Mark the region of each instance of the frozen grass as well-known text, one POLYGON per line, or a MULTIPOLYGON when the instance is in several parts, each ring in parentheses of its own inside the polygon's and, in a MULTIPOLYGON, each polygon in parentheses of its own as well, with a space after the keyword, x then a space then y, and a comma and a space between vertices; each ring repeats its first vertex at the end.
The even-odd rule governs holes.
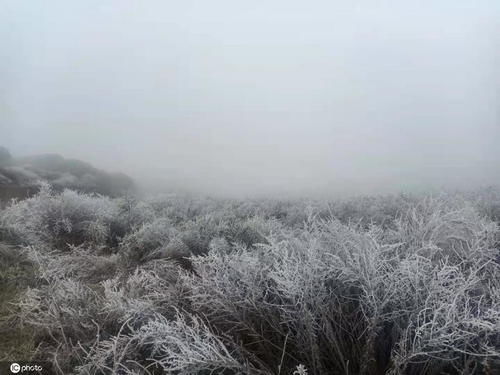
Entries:
POLYGON ((13 358, 28 360, 34 349, 33 332, 29 327, 22 327, 17 324, 15 313, 16 311, 15 306, 23 292, 32 280, 30 276, 34 273, 33 265, 27 257, 26 253, 16 248, 0 244, 0 334, 1 338, 0 343, 0 361, 6 361, 13 358))
POLYGON ((85 242, 98 246, 106 244, 112 238, 111 228, 113 221, 119 219, 117 205, 110 198, 78 193, 70 190, 66 190, 60 194, 54 193, 47 184, 43 184, 39 193, 33 197, 14 203, 3 210, 1 217, 1 224, 4 231, 21 240, 24 244, 37 245, 44 245, 61 248, 70 245, 79 245, 85 242))
POLYGON ((499 192, 490 189, 473 193, 432 196, 394 196, 366 198, 341 202, 316 202, 232 201, 167 197, 139 201, 128 198, 112 199, 66 191, 57 195, 45 186, 36 197, 12 203, 0 212, 1 233, 10 234, 5 238, 23 248, 23 253, 34 270, 29 286, 14 306, 17 323, 35 334, 36 357, 51 360, 59 373, 98 374, 356 374, 492 374, 500 372, 500 253, 498 219, 499 192))

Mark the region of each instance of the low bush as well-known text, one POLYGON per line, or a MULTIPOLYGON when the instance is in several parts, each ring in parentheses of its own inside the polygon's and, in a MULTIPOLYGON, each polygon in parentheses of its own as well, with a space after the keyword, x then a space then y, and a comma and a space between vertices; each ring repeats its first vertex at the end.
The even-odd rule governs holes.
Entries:
POLYGON ((113 237, 110 229, 113 222, 118 219, 118 210, 116 205, 110 198, 101 196, 83 194, 68 190, 59 193, 54 193, 49 185, 43 184, 39 193, 32 197, 21 201, 14 201, 1 212, 0 221, 3 230, 21 239, 25 245, 46 246, 60 248, 65 248, 71 245, 79 245, 86 242, 97 246, 106 245, 113 237))

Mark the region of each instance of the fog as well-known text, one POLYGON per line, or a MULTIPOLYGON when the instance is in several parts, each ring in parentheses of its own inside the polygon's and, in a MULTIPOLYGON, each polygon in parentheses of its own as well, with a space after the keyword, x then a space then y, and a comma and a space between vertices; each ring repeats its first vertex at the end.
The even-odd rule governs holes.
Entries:
POLYGON ((0 1, 0 143, 16 155, 55 153, 84 160, 104 169, 125 172, 142 184, 159 189, 179 188, 215 194, 244 195, 283 195, 348 194, 447 187, 460 188, 500 183, 500 126, 499 117, 500 57, 500 1, 275 1, 214 0, 210 1, 0 1))

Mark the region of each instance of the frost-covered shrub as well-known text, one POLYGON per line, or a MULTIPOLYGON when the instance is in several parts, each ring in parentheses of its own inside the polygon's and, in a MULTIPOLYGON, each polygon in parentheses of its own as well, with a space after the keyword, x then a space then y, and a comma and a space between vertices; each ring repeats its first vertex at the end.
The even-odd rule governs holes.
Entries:
POLYGON ((174 237, 168 244, 168 245, 162 248, 151 256, 162 259, 168 259, 173 261, 187 269, 191 269, 191 263, 188 258, 192 255, 190 248, 186 244, 180 237, 174 237))
POLYGON ((270 374, 254 367, 242 357, 236 348, 230 347, 197 316, 179 313, 172 319, 166 319, 161 315, 156 315, 146 324, 126 335, 122 334, 100 343, 89 352, 84 365, 78 367, 76 372, 81 374, 98 373, 122 373, 127 374, 146 373, 153 371, 160 373, 191 374, 216 373, 247 374, 270 374))
POLYGON ((30 228, 42 228, 46 219, 27 225, 11 219, 35 211, 34 218, 57 217, 51 210, 57 206, 73 224, 83 215, 72 212, 95 212, 90 204, 73 211, 59 201, 65 196, 42 191, 46 196, 24 206, 18 201, 1 214, 4 223, 17 223, 34 242, 26 251, 41 280, 36 288, 29 289, 20 304, 22 321, 35 328, 43 356, 55 358, 61 373, 118 374, 176 373, 183 374, 352 374, 435 375, 443 373, 496 373, 500 367, 500 263, 499 230, 484 198, 448 194, 435 197, 396 196, 369 198, 338 203, 310 202, 228 201, 171 197, 144 203, 126 198, 107 202, 117 209, 110 220, 120 226, 123 235, 116 253, 99 251, 103 242, 88 229, 84 246, 67 246, 65 251, 49 249, 67 234, 62 230, 50 232, 49 240, 30 228))
POLYGON ((224 238, 230 243, 238 243, 250 247, 257 244, 266 242, 266 236, 270 234, 273 230, 280 230, 279 224, 273 220, 267 220, 261 217, 242 218, 237 221, 234 217, 230 218, 229 215, 215 215, 205 215, 187 223, 181 227, 185 230, 180 235, 181 240, 188 247, 191 254, 195 255, 199 255, 207 253, 209 249, 210 241, 216 238, 224 238))
POLYGON ((30 198, 20 201, 15 201, 2 211, 0 217, 2 227, 22 239, 24 243, 34 245, 45 245, 63 248, 69 244, 78 245, 87 242, 97 245, 105 245, 111 237, 110 225, 118 218, 118 212, 116 204, 108 197, 89 195, 66 190, 59 194, 52 191, 49 185, 44 184, 38 194, 30 198))
POLYGON ((158 218, 141 226, 134 231, 126 235, 121 243, 121 247, 126 253, 129 259, 135 263, 140 262, 148 258, 151 254, 156 253, 170 242, 170 240, 176 236, 178 232, 173 226, 171 222, 168 218, 158 218))
POLYGON ((137 335, 139 345, 151 347, 151 352, 155 365, 167 372, 177 372, 181 374, 194 374, 207 371, 214 372, 232 370, 233 373, 249 373, 251 368, 242 359, 238 360, 238 353, 232 348, 228 348, 224 342, 198 317, 187 314, 178 314, 175 319, 169 321, 162 317, 158 316, 140 329, 137 335))
POLYGON ((225 238, 221 237, 216 237, 210 241, 209 247, 209 251, 213 253, 219 252, 220 253, 224 254, 228 254, 232 252, 233 251, 233 247, 225 238))
POLYGON ((146 267, 137 269, 124 280, 123 277, 110 279, 102 282, 103 292, 103 298, 102 309, 108 314, 114 317, 112 321, 120 323, 127 321, 134 325, 139 325, 156 312, 161 312, 166 315, 167 313, 172 311, 172 303, 177 299, 175 286, 180 269, 170 262, 160 262, 156 261, 154 265, 150 264, 146 267))
POLYGON ((152 205, 147 202, 141 201, 134 197, 130 196, 126 196, 117 199, 116 201, 120 211, 120 216, 124 219, 122 220, 126 226, 126 230, 129 231, 139 227, 144 224, 152 222, 156 217, 155 211, 152 205))
POLYGON ((147 199, 146 203, 150 205, 153 209, 156 217, 168 217, 174 225, 181 224, 205 214, 212 213, 217 209, 216 201, 209 199, 196 199, 188 196, 170 195, 160 195, 155 197, 147 199))
MULTIPOLYGON (((0 286, 1 284, 0 297, 3 293, 8 294, 10 290, 14 291, 20 286, 28 285, 33 283, 33 269, 34 265, 28 256, 27 252, 23 249, 21 249, 1 243, 0 244, 0 286)), ((5 304, 4 300, 1 304, 5 304)))
POLYGON ((27 325, 36 333, 35 344, 44 346, 44 352, 39 359, 46 359, 49 354, 54 361, 54 365, 59 369, 59 373, 68 373, 74 364, 74 360, 80 350, 79 343, 85 344, 94 340, 99 331, 99 305, 96 292, 81 282, 69 279, 53 280, 42 288, 28 289, 18 304, 20 311, 18 316, 22 325, 27 325))
POLYGON ((273 230, 280 230, 279 226, 275 220, 266 220, 261 217, 254 217, 236 222, 231 225, 226 233, 224 233, 226 238, 231 242, 236 242, 250 247, 262 243, 266 243, 267 241, 266 237, 270 235, 273 230))
POLYGON ((207 233, 202 233, 196 230, 187 230, 180 233, 179 237, 182 242, 187 248, 191 254, 200 255, 206 253, 208 250, 208 246, 210 242, 211 236, 207 235, 207 233))
POLYGON ((495 249, 493 249, 498 228, 496 224, 490 220, 481 216, 470 204, 459 199, 455 200, 440 200, 430 198, 422 200, 418 205, 408 210, 406 214, 395 220, 395 230, 387 231, 386 240, 400 245, 399 250, 408 252, 412 254, 417 252, 430 258, 434 254, 436 259, 448 258, 456 263, 469 261, 476 262, 478 257, 494 257, 495 249))
POLYGON ((261 246, 256 250, 234 249, 229 255, 226 249, 214 248, 207 256, 195 258, 195 268, 200 279, 191 277, 187 281, 193 293, 191 300, 194 311, 200 312, 221 331, 234 333, 233 340, 242 343, 245 349, 254 353, 271 368, 277 368, 280 364, 283 347, 286 345, 285 368, 291 371, 300 363, 307 363, 316 374, 334 370, 343 371, 349 358, 355 370, 357 354, 352 347, 358 342, 344 333, 350 327, 352 335, 361 334, 366 326, 356 319, 362 317, 358 301, 349 298, 351 285, 347 276, 343 280, 337 267, 341 266, 333 256, 332 252, 326 249, 309 233, 303 233, 301 238, 293 238, 261 246), (336 299, 332 294, 334 289, 341 293, 336 299), (339 349, 334 343, 342 346, 344 350, 339 349))
MULTIPOLYGON (((33 249, 27 249, 37 267, 38 285, 25 291, 17 305, 20 312, 15 315, 23 326, 30 327, 36 335, 35 343, 43 345, 43 355, 50 355, 60 373, 68 373, 76 364, 82 364, 89 352, 112 338, 131 332, 147 323, 159 313, 166 317, 175 315, 176 306, 182 306, 181 297, 176 287, 176 282, 179 268, 171 262, 159 261, 151 262, 130 274, 122 273, 118 276, 101 281, 97 277, 93 277, 96 257, 74 249, 71 254, 39 252, 33 249)), ((111 255, 100 266, 110 268, 114 263, 115 255, 111 255)), ((109 270, 101 269, 100 276, 113 276, 109 270)))
POLYGON ((94 284, 107 279, 113 278, 115 274, 119 272, 120 266, 120 260, 119 256, 115 254, 109 255, 96 254, 95 249, 85 248, 81 246, 77 247, 71 246, 69 251, 40 251, 34 247, 29 247, 26 252, 29 259, 38 269, 38 277, 43 280, 61 280, 66 278, 70 278, 75 280, 88 282, 94 284))
POLYGON ((487 357, 494 361, 500 354, 497 338, 500 332, 497 318, 499 269, 497 260, 498 250, 492 247, 496 227, 459 202, 434 202, 432 207, 419 208, 417 225, 407 218, 408 226, 393 233, 374 226, 367 231, 357 226, 347 226, 337 221, 311 221, 303 231, 282 232, 258 251, 228 250, 225 242, 212 242, 212 251, 206 256, 193 259, 198 277, 189 276, 187 282, 192 291, 191 302, 194 310, 203 314, 218 330, 233 333, 233 340, 240 343, 271 368, 275 368, 281 359, 279 348, 287 347, 283 365, 290 370, 300 362, 316 373, 382 373, 389 370, 395 373, 426 373, 428 367, 450 371, 470 363, 485 369, 481 359, 487 357))
POLYGON ((404 214, 421 200, 422 196, 406 194, 398 194, 400 195, 372 196, 358 197, 329 203, 327 210, 323 209, 320 215, 323 218, 334 217, 343 223, 355 223, 360 225, 366 229, 371 225, 376 225, 385 228, 391 228, 394 220, 404 214))
POLYGON ((490 187, 476 191, 467 195, 467 199, 471 201, 477 208, 480 213, 488 217, 492 220, 500 224, 500 188, 490 187))
POLYGON ((500 365, 498 344, 500 321, 498 294, 498 271, 493 281, 478 274, 478 268, 463 273, 457 266, 446 265, 442 267, 435 267, 427 275, 426 285, 429 290, 425 293, 414 291, 418 298, 423 298, 419 304, 413 304, 411 313, 407 313, 407 321, 393 350, 393 366, 392 373, 420 373, 426 366, 436 373, 444 371, 464 371, 470 367, 482 368, 484 372, 496 361, 496 366, 500 365), (490 357, 486 362, 480 360, 490 357))

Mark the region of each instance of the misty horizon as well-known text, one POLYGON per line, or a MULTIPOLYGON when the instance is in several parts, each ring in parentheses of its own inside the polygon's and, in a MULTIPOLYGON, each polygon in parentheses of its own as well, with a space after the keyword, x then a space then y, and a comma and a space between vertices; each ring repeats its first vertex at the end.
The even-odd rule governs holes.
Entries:
POLYGON ((161 190, 177 189, 230 196, 359 194, 443 188, 469 188, 500 183, 499 112, 499 4, 493 1, 465 2, 439 1, 426 4, 379 2, 295 2, 237 3, 228 1, 171 3, 151 1, 140 5, 130 2, 46 2, 38 5, 3 0, 0 30, 4 58, 0 60, 0 144, 8 148, 14 156, 53 153, 91 163, 98 168, 126 173, 142 185, 161 190))

